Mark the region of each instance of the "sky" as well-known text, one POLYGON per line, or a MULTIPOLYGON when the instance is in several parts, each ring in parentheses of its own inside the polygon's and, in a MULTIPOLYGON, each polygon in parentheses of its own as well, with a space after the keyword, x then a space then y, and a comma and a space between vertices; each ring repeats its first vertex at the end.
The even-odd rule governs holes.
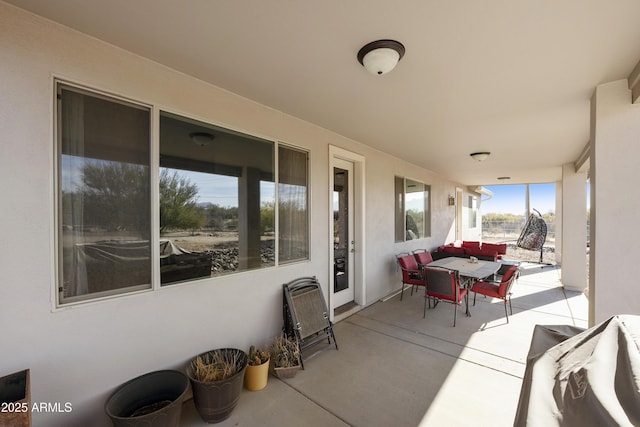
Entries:
MULTIPOLYGON (((227 176, 183 170, 179 170, 178 173, 181 177, 187 177, 191 183, 195 183, 198 188, 198 203, 209 203, 218 205, 222 207, 238 207, 238 178, 227 176)), ((261 203, 273 202, 275 198, 275 187, 274 183, 270 182, 261 181, 261 203)))
MULTIPOLYGON (((487 200, 487 196, 483 196, 481 207, 482 214, 495 213, 507 213, 519 215, 526 215, 526 185, 505 185, 483 186, 487 189, 493 192, 493 196, 487 200)), ((555 213, 555 183, 548 183, 546 184, 529 184, 530 202, 530 208, 535 209, 542 215, 550 212, 555 213)), ((586 183, 585 189, 586 205, 588 210, 590 207, 590 190, 589 183, 586 183)))
MULTIPOLYGON (((198 203, 204 203, 208 202, 222 206, 238 206, 237 193, 237 178, 189 171, 180 171, 181 175, 185 176, 198 185, 199 191, 198 203)), ((482 214, 495 213, 505 213, 519 215, 526 215, 526 185, 503 185, 483 186, 493 193, 493 197, 482 196, 481 210, 482 214)), ((555 203, 556 183, 547 183, 545 184, 529 184, 530 202, 530 208, 535 209, 543 215, 550 212, 555 213, 556 209, 555 203)), ((261 186, 262 202, 273 202, 274 196, 274 190, 273 183, 262 182, 261 186)), ((587 200, 587 207, 589 207, 588 193, 585 189, 587 200)))
MULTIPOLYGON (((483 214, 494 213, 506 213, 518 215, 526 215, 526 185, 521 185, 505 185, 483 186, 487 189, 493 192, 493 196, 487 200, 487 196, 482 197, 481 209, 483 214)), ((543 215, 550 212, 555 213, 555 195, 556 183, 549 183, 547 184, 529 184, 530 204, 530 209, 535 209, 543 215)))

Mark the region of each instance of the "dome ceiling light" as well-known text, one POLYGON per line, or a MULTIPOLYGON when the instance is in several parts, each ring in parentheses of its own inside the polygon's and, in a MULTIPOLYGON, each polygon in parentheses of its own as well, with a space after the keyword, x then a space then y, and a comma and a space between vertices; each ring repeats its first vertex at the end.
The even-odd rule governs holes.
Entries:
POLYGON ((362 47, 357 54, 358 61, 363 65, 366 70, 375 75, 383 75, 393 70, 405 53, 405 47, 398 41, 385 39, 371 42, 362 47))
POLYGON ((203 147, 209 145, 214 139, 214 135, 204 132, 196 132, 189 135, 192 141, 197 145, 201 147, 203 147))
POLYGON ((488 158, 491 153, 489 152, 475 152, 470 154, 470 156, 475 160, 479 162, 481 162, 488 158))

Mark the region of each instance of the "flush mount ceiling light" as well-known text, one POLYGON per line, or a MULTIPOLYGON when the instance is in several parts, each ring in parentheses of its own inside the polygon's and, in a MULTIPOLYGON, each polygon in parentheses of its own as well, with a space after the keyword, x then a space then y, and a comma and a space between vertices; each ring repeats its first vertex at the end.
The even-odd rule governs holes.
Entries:
POLYGON ((387 73, 393 69, 404 55, 405 51, 405 47, 401 43, 394 40, 377 40, 367 44, 360 49, 357 55, 357 59, 364 67, 369 72, 376 75, 382 75, 387 73))
POLYGON ((204 132, 196 132, 189 135, 192 141, 197 145, 203 147, 209 144, 213 141, 214 137, 214 135, 204 132))
POLYGON ((470 154, 470 156, 475 160, 480 162, 486 159, 491 153, 489 152, 475 152, 470 154))

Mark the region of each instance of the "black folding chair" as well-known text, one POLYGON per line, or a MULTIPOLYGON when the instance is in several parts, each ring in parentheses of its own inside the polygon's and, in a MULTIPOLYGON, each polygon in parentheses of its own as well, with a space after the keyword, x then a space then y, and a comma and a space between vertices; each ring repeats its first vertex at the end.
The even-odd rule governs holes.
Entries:
POLYGON ((325 300, 320 285, 315 277, 301 277, 283 285, 283 313, 285 325, 284 329, 286 334, 297 339, 300 344, 302 368, 305 369, 302 355, 304 350, 326 339, 327 345, 307 357, 312 357, 329 347, 332 340, 337 351, 338 346, 336 341, 325 300))

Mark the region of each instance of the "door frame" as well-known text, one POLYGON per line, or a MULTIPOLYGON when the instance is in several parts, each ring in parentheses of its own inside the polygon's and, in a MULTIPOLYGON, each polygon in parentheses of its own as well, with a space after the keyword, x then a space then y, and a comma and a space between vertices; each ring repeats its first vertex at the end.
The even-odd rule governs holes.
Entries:
POLYGON ((333 263, 334 250, 333 245, 333 200, 334 178, 334 159, 339 159, 353 163, 353 197, 354 207, 353 211, 354 226, 353 235, 355 243, 354 262, 353 268, 354 274, 354 301, 358 306, 353 310, 358 310, 365 304, 366 296, 365 250, 366 246, 365 237, 365 157, 361 155, 333 145, 329 145, 328 175, 329 179, 328 194, 329 207, 328 211, 328 247, 329 287, 328 292, 330 320, 335 321, 350 315, 351 311, 342 314, 338 316, 334 316, 335 305, 333 295, 334 284, 333 263))

